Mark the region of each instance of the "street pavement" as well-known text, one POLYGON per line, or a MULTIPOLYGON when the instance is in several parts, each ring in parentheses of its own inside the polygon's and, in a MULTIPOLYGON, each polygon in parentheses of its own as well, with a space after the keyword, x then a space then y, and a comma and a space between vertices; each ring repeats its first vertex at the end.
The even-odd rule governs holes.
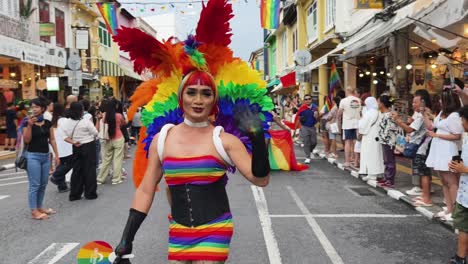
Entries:
MULTIPOLYGON (((321 264, 358 263, 447 263, 449 258, 454 254, 456 246, 456 235, 450 230, 424 217, 410 207, 373 188, 323 160, 313 160, 308 170, 301 172, 273 172, 269 187, 259 188, 250 185, 240 174, 230 175, 228 186, 231 208, 234 216, 235 230, 228 263, 251 264, 266 263, 276 264, 287 263, 321 264)), ((76 256, 80 248, 88 242, 96 240, 106 241, 115 246, 118 242, 125 224, 134 190, 130 174, 128 180, 119 185, 102 184, 98 189, 99 199, 90 201, 84 200, 69 202, 67 193, 58 193, 54 184, 48 184, 45 202, 46 206, 56 209, 57 213, 48 220, 40 221, 30 219, 30 213, 27 207, 27 178, 24 171, 4 170, 0 174, 0 264, 7 264, 68 264, 77 263, 76 256)), ((164 192, 158 192, 149 215, 137 233, 134 244, 134 264, 167 263, 167 237, 169 209, 164 192)), ((125 162, 126 171, 131 172, 131 159, 125 162)))

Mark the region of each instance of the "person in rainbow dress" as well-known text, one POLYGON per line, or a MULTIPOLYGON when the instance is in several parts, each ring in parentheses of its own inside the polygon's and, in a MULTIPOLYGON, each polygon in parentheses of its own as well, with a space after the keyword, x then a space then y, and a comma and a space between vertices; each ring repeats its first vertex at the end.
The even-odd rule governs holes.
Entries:
POLYGON ((121 240, 113 254, 115 264, 128 264, 133 256, 133 241, 138 230, 152 206, 154 195, 163 176, 169 190, 168 195, 170 207, 168 259, 170 264, 221 264, 228 259, 230 242, 233 234, 233 221, 225 187, 228 181, 227 173, 237 170, 252 184, 263 187, 269 183, 270 164, 265 139, 269 137, 268 131, 272 116, 270 112, 273 108, 272 100, 267 96, 266 84, 255 70, 251 69, 247 63, 235 57, 229 48, 230 36, 229 20, 233 17, 231 4, 226 0, 210 0, 203 8, 195 35, 182 42, 172 38, 162 43, 138 29, 122 27, 114 38, 122 50, 128 52, 134 61, 135 69, 138 73, 147 67, 158 77, 141 84, 131 98, 132 104, 129 110, 129 120, 138 107, 143 107, 141 118, 143 125, 135 154, 133 180, 137 188, 121 240))

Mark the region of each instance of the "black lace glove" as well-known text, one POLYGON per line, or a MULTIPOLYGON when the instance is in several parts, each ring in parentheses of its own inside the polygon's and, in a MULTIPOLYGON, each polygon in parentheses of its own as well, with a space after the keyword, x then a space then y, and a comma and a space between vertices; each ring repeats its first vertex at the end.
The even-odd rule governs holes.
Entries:
POLYGON ((234 119, 238 128, 242 131, 241 132, 247 135, 251 141, 252 147, 252 172, 255 177, 265 177, 270 173, 270 168, 268 156, 268 152, 265 140, 263 128, 263 123, 259 116, 258 111, 254 110, 255 111, 250 110, 247 106, 243 107, 237 107, 234 111, 234 119))
POLYGON ((131 264, 129 259, 121 257, 125 255, 131 254, 132 250, 134 237, 141 224, 145 220, 146 214, 131 208, 129 214, 129 215, 121 240, 119 244, 114 251, 116 256, 116 258, 112 264, 131 264))

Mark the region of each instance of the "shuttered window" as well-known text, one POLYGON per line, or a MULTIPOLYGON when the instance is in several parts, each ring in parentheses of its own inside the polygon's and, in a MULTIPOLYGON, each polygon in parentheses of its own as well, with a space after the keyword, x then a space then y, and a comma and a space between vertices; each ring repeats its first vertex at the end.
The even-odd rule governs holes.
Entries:
POLYGON ((56 37, 56 45, 60 47, 65 47, 65 21, 64 12, 56 8, 55 11, 55 17, 56 37))
MULTIPOLYGON (((43 23, 46 22, 50 22, 50 10, 49 4, 43 1, 39 1, 39 22, 43 23)), ((48 42, 50 43, 50 37, 48 36, 42 36, 40 37, 41 41, 48 42)))

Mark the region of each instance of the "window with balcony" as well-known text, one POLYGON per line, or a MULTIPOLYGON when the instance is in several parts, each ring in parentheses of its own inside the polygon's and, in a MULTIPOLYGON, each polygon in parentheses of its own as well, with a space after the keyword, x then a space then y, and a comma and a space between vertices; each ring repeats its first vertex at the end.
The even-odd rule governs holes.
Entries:
POLYGON ((293 44, 292 42, 293 48, 293 52, 295 52, 298 48, 298 36, 297 27, 296 27, 293 32, 292 38, 293 44))
POLYGON ((104 23, 100 22, 99 23, 99 36, 100 42, 103 46, 110 47, 111 47, 111 37, 104 23))
POLYGON ((326 12, 325 27, 325 31, 327 31, 333 27, 335 22, 336 8, 336 0, 326 0, 326 12))
MULTIPOLYGON (((39 1, 39 22, 42 23, 46 23, 50 22, 50 9, 49 4, 44 1, 39 1)), ((50 36, 41 36, 40 39, 42 41, 51 43, 50 42, 50 36)))
POLYGON ((284 67, 286 68, 288 65, 288 40, 286 31, 285 31, 282 36, 282 62, 284 67))
POLYGON ((64 12, 58 9, 55 9, 55 17, 56 37, 56 45, 60 47, 65 47, 65 24, 64 26, 65 20, 64 22, 65 18, 64 12))
POLYGON ((314 2, 307 10, 307 28, 308 42, 310 43, 314 41, 318 38, 318 23, 317 2, 314 2))
POLYGON ((18 19, 19 17, 19 7, 21 0, 16 1, 10 0, 0 0, 0 13, 9 17, 18 19))

